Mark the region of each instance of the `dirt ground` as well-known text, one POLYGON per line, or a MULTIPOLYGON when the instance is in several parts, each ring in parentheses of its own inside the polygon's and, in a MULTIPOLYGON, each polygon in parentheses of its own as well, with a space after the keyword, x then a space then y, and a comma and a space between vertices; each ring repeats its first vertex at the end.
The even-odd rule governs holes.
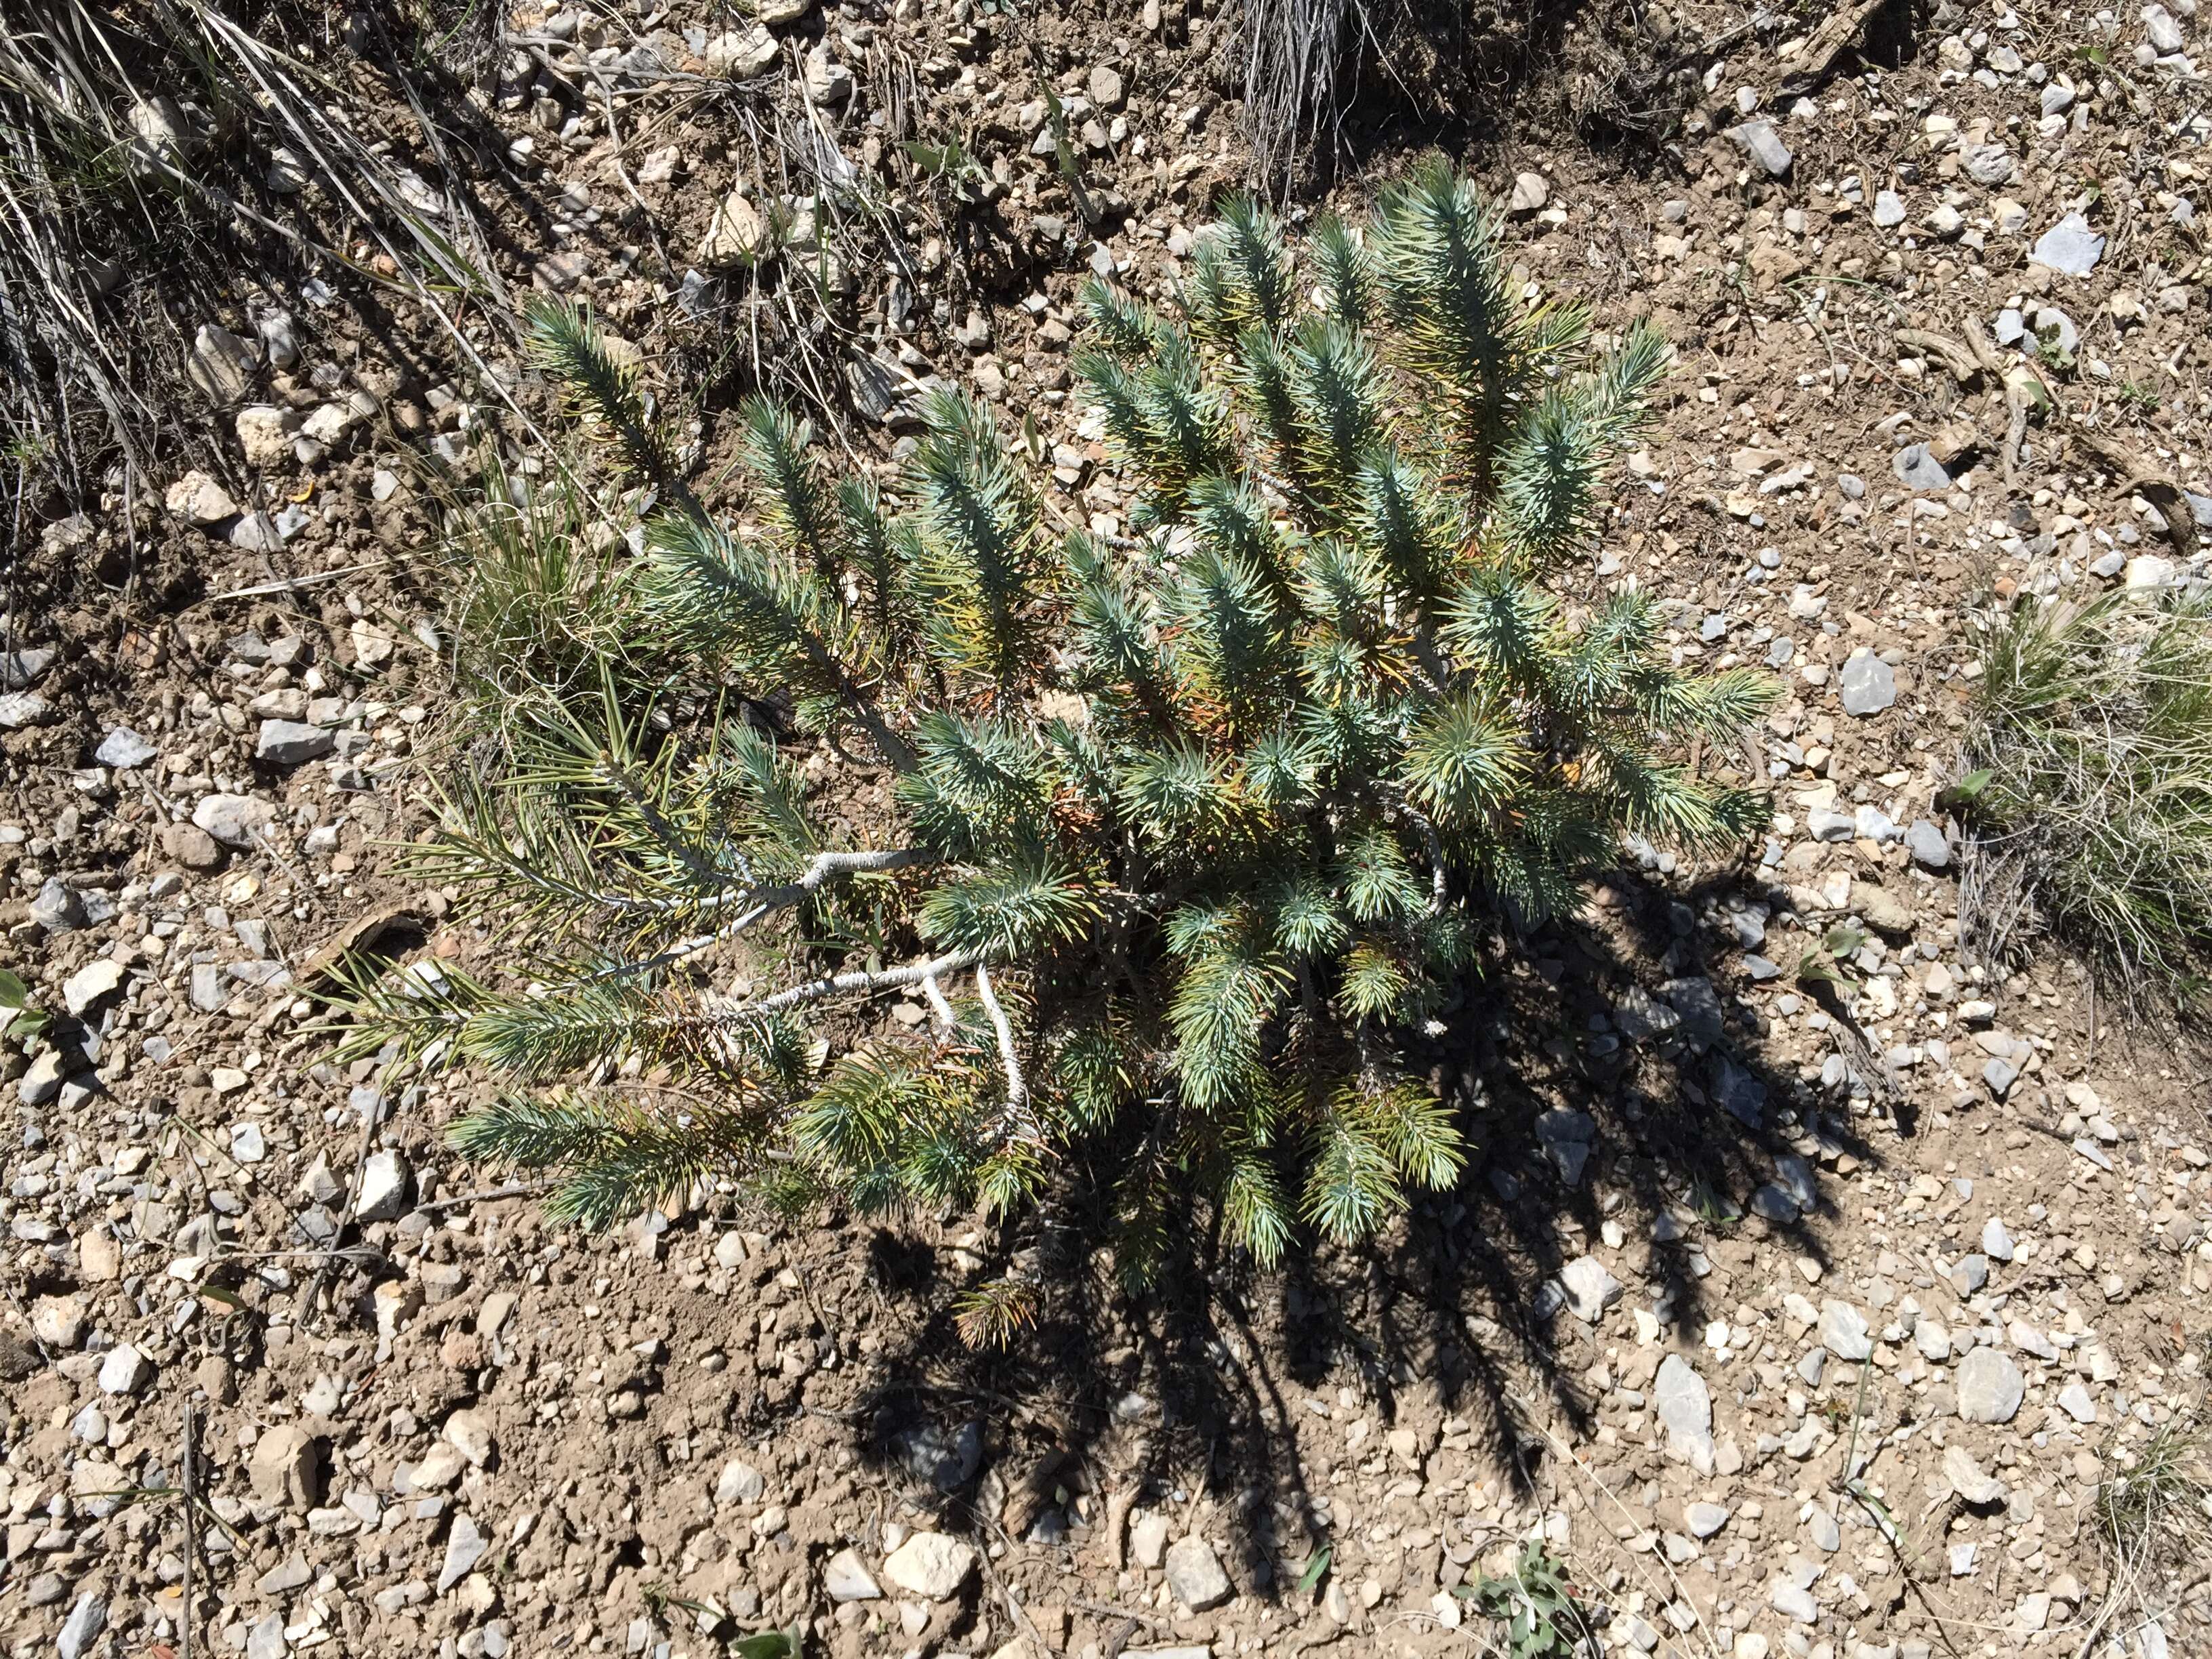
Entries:
MULTIPOLYGON (((1319 1249, 1271 1276, 1194 1237, 1170 1292, 1131 1303, 1081 1249, 1044 1324, 1001 1355, 964 1349, 949 1303, 1008 1247, 968 1216, 777 1226, 719 1194, 598 1238, 558 1230, 442 1139, 483 1085, 392 1059, 334 1065, 314 990, 337 946, 366 938, 483 967, 484 941, 391 865, 428 818, 450 646, 438 524, 486 452, 518 462, 550 404, 491 320, 293 297, 291 361, 265 343, 171 479, 131 478, 27 530, 10 570, 1 847, 9 963, 63 1018, 54 1042, 8 1061, 21 1129, 6 1148, 0 1635, 10 1654, 716 1654, 772 1626, 837 1656, 1482 1652, 1502 1632, 1455 1592, 1546 1539, 1595 1609, 1603 1652, 1844 1658, 2212 1652, 2206 1567, 2114 1549, 2097 1493, 2181 1442, 2203 1394, 2212 1230, 2202 1051, 2136 1028, 2054 946, 2008 969, 1960 948, 1961 847, 1942 807, 1973 682, 1978 609, 2019 592, 2203 580, 2212 519, 2204 29, 2191 0, 2118 15, 1944 2, 1928 15, 1877 15, 1832 64, 1819 26, 1713 7, 1646 15, 1637 60, 1696 86, 1671 138, 1563 126, 1601 61, 1571 18, 1546 20, 1521 100, 1370 70, 1329 199, 1349 208, 1433 143, 1495 189, 1529 281, 1589 301, 1607 330, 1650 317, 1680 350, 1662 420, 1618 483, 1606 549, 1572 591, 1643 583, 1672 602, 1680 656, 1770 665, 1790 693, 1750 751, 1711 763, 1773 787, 1771 836, 1727 868, 1639 848, 1511 974, 1468 988, 1432 1058, 1480 1148, 1467 1181, 1364 1251, 1319 1249), (1844 993, 1799 982, 1797 963, 1848 918, 1863 925, 1844 993), (2004 379, 2031 364, 2052 403, 2014 442, 2004 379)), ((1164 295, 1218 195, 1245 177, 1237 14, 1196 5, 784 4, 760 9, 773 59, 744 81, 750 17, 523 12, 464 125, 480 140, 444 210, 476 214, 506 283, 584 296, 694 408, 710 463, 747 366, 839 415, 858 464, 887 460, 913 387, 938 374, 1039 422, 1065 507, 1112 514, 1124 496, 1068 392, 1076 287, 1094 269, 1164 295), (808 185, 848 168, 881 210, 836 220, 808 185), (726 240, 764 220, 786 227, 782 253, 748 270, 726 240), (901 144, 953 139, 975 167, 937 178, 901 144), (817 325, 793 286, 808 260, 836 300, 817 325), (1044 85, 1062 100, 1074 168, 1058 160, 1044 85)), ((215 325, 264 343, 273 297, 243 286, 215 325)))

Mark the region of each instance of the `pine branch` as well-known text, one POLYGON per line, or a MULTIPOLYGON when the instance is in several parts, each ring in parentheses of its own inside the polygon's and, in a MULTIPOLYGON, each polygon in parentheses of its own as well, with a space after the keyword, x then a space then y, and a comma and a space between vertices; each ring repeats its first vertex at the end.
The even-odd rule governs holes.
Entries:
POLYGON ((1336 1243, 1349 1243, 1370 1237, 1407 1206, 1389 1155, 1380 1144, 1364 1098, 1356 1085, 1346 1085, 1324 1106, 1315 1128, 1303 1208, 1305 1218, 1336 1243))
POLYGON ((923 937, 985 957, 1012 961, 1048 950, 1078 936, 1101 912, 1091 883, 1060 865, 1054 854, 1039 848, 1018 855, 1006 866, 969 874, 938 888, 924 900, 916 918, 923 937))
POLYGON ((1467 180, 1437 161, 1383 193, 1372 245, 1388 313, 1396 326, 1407 368, 1437 390, 1479 480, 1486 475, 1490 458, 1504 440, 1516 404, 1529 390, 1527 376, 1516 359, 1514 311, 1498 251, 1498 221, 1467 180))
POLYGON ((1018 1335, 1036 1323, 1040 1299, 1037 1286, 1025 1280, 1002 1276, 962 1292, 956 1304, 955 1325, 963 1342, 972 1351, 1007 1348, 1018 1335))
POLYGON ((1315 225, 1312 241, 1318 284, 1328 312, 1352 329, 1365 331, 1376 319, 1378 299, 1375 272, 1364 246, 1356 233, 1336 216, 1327 215, 1315 225))
POLYGON ((555 1169, 562 1172, 546 1206, 554 1219, 574 1221, 593 1231, 612 1225, 657 1204, 677 1200, 737 1161, 759 1141, 765 1126, 738 1109, 649 1106, 609 1095, 565 1091, 544 1100, 512 1097, 458 1120, 448 1134, 462 1154, 524 1170, 555 1169))
POLYGON ((698 504, 683 478, 664 428, 647 407, 633 356, 619 356, 588 308, 547 295, 526 297, 523 307, 527 343, 535 362, 560 385, 572 408, 594 419, 611 438, 624 468, 696 514, 698 504))
POLYGON ((842 550, 836 513, 817 472, 806 453, 812 437, 809 426, 765 398, 756 395, 741 404, 738 413, 744 430, 742 459, 761 490, 756 503, 763 519, 787 547, 802 555, 825 577, 833 574, 842 550))
POLYGON ((1206 337, 1224 343, 1251 327, 1271 331, 1282 328, 1291 318, 1294 292, 1280 223, 1253 197, 1239 194, 1222 200, 1218 223, 1202 234, 1193 257, 1197 276, 1188 298, 1194 323, 1206 337))
POLYGON ((1407 740, 1405 763, 1407 796, 1442 823, 1455 826, 1470 825, 1502 809, 1528 773, 1528 757, 1518 726, 1500 708, 1479 694, 1462 694, 1417 725, 1407 740))
POLYGON ((924 405, 926 432, 907 464, 906 478, 915 498, 912 575, 923 607, 924 633, 939 667, 956 680, 981 681, 1004 693, 1014 684, 1037 649, 1037 631, 1054 570, 1037 532, 1040 511, 1034 493, 1009 458, 983 406, 949 392, 938 392, 924 405))
POLYGON ((902 772, 914 765, 913 750, 889 725, 864 689, 875 665, 826 583, 768 550, 747 547, 702 519, 664 516, 648 526, 649 562, 643 586, 647 604, 671 635, 728 653, 745 676, 792 684, 834 698, 860 722, 888 763, 902 772))

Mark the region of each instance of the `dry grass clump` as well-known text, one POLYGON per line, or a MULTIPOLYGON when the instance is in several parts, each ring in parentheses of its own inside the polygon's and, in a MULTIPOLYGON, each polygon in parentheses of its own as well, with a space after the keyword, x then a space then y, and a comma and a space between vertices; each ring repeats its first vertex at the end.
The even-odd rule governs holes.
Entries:
POLYGON ((1966 773, 1953 793, 1971 832, 1961 912, 1971 945, 1996 958, 2008 956, 2035 929, 2048 929, 2085 953, 2109 983, 2143 1012, 2185 1011, 2201 1000, 2212 968, 2212 599, 2202 589, 2113 593, 2089 600, 2031 599, 1995 622, 1981 653, 1982 677, 1966 750, 1966 773))
MULTIPOLYGON (((2212 1425, 2205 1421, 2203 1383, 2200 1380, 2193 1399, 2168 1419, 2139 1448, 2118 1454, 2119 1472, 2097 1486, 2093 1519, 2105 1553, 2106 1577, 2097 1614, 2079 1652, 2094 1651, 2099 1634, 2110 1627, 2134 1651, 2134 1632, 2166 1617, 2202 1576, 2201 1564, 2212 1550, 2212 1425)), ((2196 1345, 2198 1359, 2212 1358, 2212 1344, 2201 1338, 2196 1345)))
POLYGON ((465 293, 509 313, 481 234, 450 179, 422 177, 378 138, 393 125, 386 98, 411 106, 430 173, 444 170, 445 151, 405 74, 443 74, 411 41, 332 45, 325 17, 276 3, 249 8, 241 18, 203 0, 132 0, 108 8, 78 0, 22 0, 0 15, 0 432, 21 481, 79 498, 117 455, 143 479, 161 475, 157 458, 198 451, 194 415, 204 404, 188 365, 194 324, 217 319, 241 293, 259 292, 269 311, 282 310, 311 276, 337 284, 362 276, 416 299, 465 293))

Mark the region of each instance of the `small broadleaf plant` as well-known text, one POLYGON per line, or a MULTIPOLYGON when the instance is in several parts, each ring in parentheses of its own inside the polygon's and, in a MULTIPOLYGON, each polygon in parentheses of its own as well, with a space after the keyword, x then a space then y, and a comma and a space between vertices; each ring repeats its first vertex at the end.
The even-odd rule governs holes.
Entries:
MULTIPOLYGON (((1364 230, 1324 219, 1296 250, 1267 211, 1235 200, 1200 241, 1171 316, 1094 282, 1077 374, 1131 502, 1122 521, 1067 522, 981 404, 939 390, 890 490, 830 466, 806 425, 764 403, 744 410, 750 508, 732 526, 668 489, 629 578, 636 631, 690 665, 684 690, 561 701, 495 772, 462 784, 421 869, 538 958, 520 990, 432 964, 361 988, 356 1045, 491 1067, 518 1090, 457 1125, 462 1150, 553 1176, 556 1214, 602 1225, 708 1180, 734 1178, 865 1206, 1018 1208, 1081 1166, 1109 1196, 1116 1265, 1134 1283, 1158 1271, 1195 1200, 1263 1265, 1306 1236, 1356 1241, 1463 1168, 1462 1133, 1405 1057, 1492 948, 1565 911, 1628 834, 1721 855, 1764 822, 1760 794, 1699 777, 1680 757, 1694 740, 1733 746, 1772 696, 1765 676, 1671 665, 1661 606, 1633 586, 1583 605, 1560 591, 1589 582, 1608 459, 1642 432, 1669 349, 1645 327, 1601 350, 1581 306, 1528 302, 1503 263, 1498 219, 1466 179, 1438 165, 1388 191, 1364 230)), ((630 380, 588 368, 597 339, 587 319, 541 310, 542 360, 581 401, 630 380)), ((614 408, 597 425, 631 448, 641 423, 614 408)))

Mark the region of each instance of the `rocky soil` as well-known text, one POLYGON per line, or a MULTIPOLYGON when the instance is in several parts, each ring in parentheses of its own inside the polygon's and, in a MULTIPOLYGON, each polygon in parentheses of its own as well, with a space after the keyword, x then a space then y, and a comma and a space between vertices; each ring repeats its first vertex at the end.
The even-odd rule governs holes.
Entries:
MULTIPOLYGON (((1528 276, 1589 301, 1607 328, 1649 314, 1679 343, 1673 407, 1628 469, 1588 592, 1634 581, 1681 601, 1668 641, 1682 656, 1769 665, 1790 690, 1752 752, 1705 760, 1773 785, 1773 834, 1740 868, 1635 860, 1511 981, 1472 993, 1437 1056, 1482 1146, 1467 1185, 1370 1253, 1323 1255, 1279 1279, 1196 1252, 1176 1294, 1126 1304, 1102 1263, 1008 1356, 965 1354, 945 1304, 995 1248, 967 1218, 775 1227, 716 1196, 602 1238, 556 1231, 441 1140, 477 1085, 389 1059, 335 1066, 313 992, 346 944, 479 957, 443 894, 390 876, 390 844, 417 831, 446 684, 437 507, 488 441, 523 465, 532 378, 485 336, 489 379, 352 320, 328 291, 204 320, 198 349, 222 461, 48 524, 5 641, 7 956, 58 1023, 9 1066, 19 1129, 6 1151, 3 1632, 10 1654, 170 1654, 195 1652, 718 1655, 741 1632, 804 1625, 811 1653, 986 1656, 1478 1652, 1498 1632, 1453 1591, 1541 1536, 1573 1570, 1608 1652, 1843 1658, 2212 1652, 2205 1570, 2125 1571, 2105 1544, 2094 1497, 2198 1412, 2212 1273, 2202 1060, 2130 1029, 2058 952, 2006 972, 1961 951, 1960 842, 1942 807, 1974 676, 1975 606, 2018 592, 2203 581, 2212 515, 2203 27, 2192 0, 2099 15, 1942 1, 1901 69, 1870 71, 1778 24, 1735 36, 1681 143, 1656 156, 1486 137, 1463 154, 1510 209, 1528 276), (1801 982, 1801 958, 1840 950, 1842 985, 1801 982)), ((530 195, 503 223, 508 278, 586 295, 673 382, 702 310, 778 305, 772 265, 831 262, 847 320, 807 337, 862 415, 856 447, 880 460, 931 375, 963 380, 1040 427, 1066 507, 1112 519, 1123 498, 1066 392, 1076 283, 1092 269, 1162 290, 1243 157, 1219 58, 1235 20, 1193 3, 1028 19, 970 0, 878 9, 771 0, 753 21, 527 15, 484 106, 530 195), (854 174, 883 181, 890 218, 848 234, 759 144, 796 107, 854 174), (967 147, 958 187, 917 175, 900 135, 967 147), (1077 166, 1060 161, 1044 82, 1056 89, 1077 166)))

